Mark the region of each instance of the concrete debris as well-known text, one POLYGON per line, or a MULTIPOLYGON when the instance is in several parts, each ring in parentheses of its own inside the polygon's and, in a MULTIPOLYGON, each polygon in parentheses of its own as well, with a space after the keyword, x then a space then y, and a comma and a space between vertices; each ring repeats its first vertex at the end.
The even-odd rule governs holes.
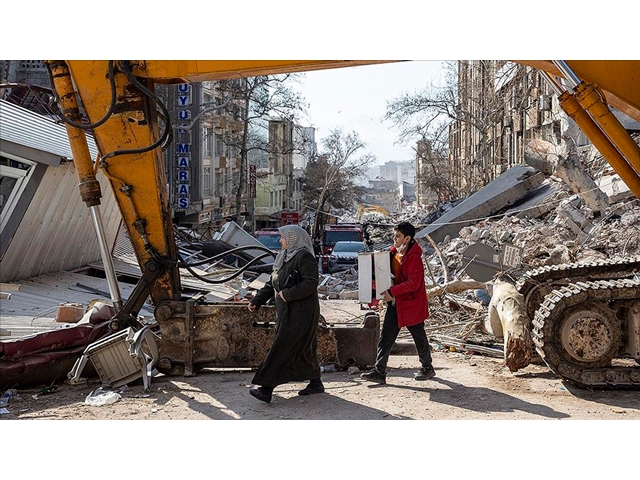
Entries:
POLYGON ((436 242, 442 242, 447 235, 454 236, 463 226, 472 224, 478 219, 496 214, 505 208, 520 200, 532 190, 542 184, 545 179, 543 174, 528 166, 514 166, 441 217, 417 233, 418 238, 428 235, 436 242))

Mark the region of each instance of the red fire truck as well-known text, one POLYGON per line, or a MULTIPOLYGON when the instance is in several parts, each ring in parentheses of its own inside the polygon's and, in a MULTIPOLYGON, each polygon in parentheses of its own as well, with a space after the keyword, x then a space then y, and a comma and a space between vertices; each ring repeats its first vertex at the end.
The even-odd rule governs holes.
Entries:
POLYGON ((362 225, 357 223, 339 223, 337 224, 329 224, 324 226, 321 239, 321 248, 322 252, 321 257, 322 273, 328 273, 328 257, 337 241, 364 241, 364 229, 362 225))

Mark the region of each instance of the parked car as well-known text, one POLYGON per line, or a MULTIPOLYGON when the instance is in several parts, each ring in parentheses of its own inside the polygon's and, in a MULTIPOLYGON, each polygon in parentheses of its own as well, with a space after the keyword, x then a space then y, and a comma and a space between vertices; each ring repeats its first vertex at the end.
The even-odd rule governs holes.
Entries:
POLYGON ((265 246, 270 249, 274 251, 280 251, 282 247, 281 248, 280 239, 281 235, 278 229, 264 229, 256 231, 254 235, 257 240, 265 246))
POLYGON ((338 241, 335 244, 331 252, 328 257, 328 269, 329 273, 333 273, 346 270, 353 267, 357 268, 358 260, 358 253, 368 251, 366 243, 359 241, 338 241))

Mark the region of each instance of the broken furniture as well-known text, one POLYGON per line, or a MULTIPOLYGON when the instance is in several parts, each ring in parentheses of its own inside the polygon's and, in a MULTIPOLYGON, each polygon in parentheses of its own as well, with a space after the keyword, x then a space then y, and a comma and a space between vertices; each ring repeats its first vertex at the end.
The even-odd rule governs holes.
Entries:
POLYGON ((103 384, 115 388, 129 383, 142 377, 145 393, 150 390, 151 372, 158 360, 158 349, 155 336, 147 326, 137 331, 130 327, 124 330, 117 332, 91 344, 86 348, 82 357, 78 359, 68 376, 69 384, 76 384, 82 383, 81 375, 87 361, 91 361, 103 384))

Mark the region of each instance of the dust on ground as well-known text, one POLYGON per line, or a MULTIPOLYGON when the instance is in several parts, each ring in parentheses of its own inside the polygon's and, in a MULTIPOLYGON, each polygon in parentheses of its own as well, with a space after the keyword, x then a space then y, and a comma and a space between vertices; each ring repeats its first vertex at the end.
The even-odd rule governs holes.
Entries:
POLYGON ((324 373, 322 378, 326 388, 325 394, 300 397, 296 393, 306 385, 300 381, 277 386, 271 405, 259 402, 248 394, 254 370, 205 369, 193 377, 170 377, 159 375, 152 379, 150 393, 145 393, 141 380, 129 384, 121 393, 121 398, 113 404, 99 406, 85 405, 86 396, 101 386, 99 380, 90 379, 87 384, 79 386, 59 384, 54 392, 43 394, 36 389, 19 391, 19 398, 13 398, 2 420, 58 419, 63 420, 269 420, 291 419, 296 420, 382 420, 405 419, 428 420, 523 420, 571 419, 576 420, 603 420, 640 419, 640 396, 637 391, 589 391, 564 383, 543 365, 531 365, 515 373, 508 371, 501 359, 444 351, 434 351, 433 355, 437 376, 432 380, 421 382, 413 381, 413 373, 420 366, 416 355, 394 355, 390 357, 387 385, 379 385, 361 380, 358 372, 350 374, 346 371, 324 373))
MULTIPOLYGON (((510 464, 518 469, 522 451, 545 450, 544 465, 556 474, 572 476, 582 471, 587 479, 613 472, 609 462, 563 462, 561 457, 547 451, 550 443, 572 458, 584 458, 584 439, 608 438, 598 446, 599 457, 609 448, 613 457, 630 458, 636 446, 634 425, 623 420, 640 420, 640 396, 637 391, 589 391, 563 383, 543 365, 533 364, 513 374, 505 367, 502 359, 435 349, 433 356, 437 377, 420 383, 412 379, 419 365, 417 355, 391 355, 386 386, 360 380, 358 372, 341 371, 322 374, 326 393, 302 397, 296 394, 306 384, 294 382, 276 387, 271 404, 260 402, 248 394, 253 370, 204 370, 193 377, 154 376, 147 394, 141 380, 129 384, 116 403, 98 406, 84 404, 87 396, 101 386, 97 379, 80 386, 59 384, 53 393, 39 394, 37 389, 19 391, 19 398, 10 398, 9 414, 1 415, 4 442, 3 452, 24 470, 35 458, 51 472, 64 472, 64 478, 84 478, 110 457, 108 464, 129 476, 157 472, 160 479, 184 474, 184 467, 190 471, 228 473, 231 478, 252 478, 256 468, 269 468, 265 478, 299 478, 311 469, 336 478, 376 478, 424 473, 425 465, 415 458, 427 460, 430 474, 452 476, 462 467, 478 473, 510 464), (206 422, 210 420, 250 420, 246 422, 206 422), (519 422, 484 422, 480 420, 510 420, 519 422), (414 419, 429 422, 399 422, 414 419), (402 452, 396 462, 393 452, 402 452), (127 420, 147 420, 143 422, 123 422, 127 420), (50 423, 45 420, 71 420, 50 423)), ((518 479, 539 478, 539 471, 534 468, 518 474, 518 479)))

